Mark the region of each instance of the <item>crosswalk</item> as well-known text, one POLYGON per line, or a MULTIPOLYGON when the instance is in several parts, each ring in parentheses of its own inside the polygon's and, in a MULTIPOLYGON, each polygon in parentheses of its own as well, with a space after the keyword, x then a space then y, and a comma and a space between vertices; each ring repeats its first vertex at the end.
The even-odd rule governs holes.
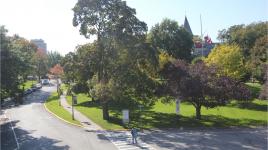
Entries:
POLYGON ((119 150, 141 150, 139 149, 146 150, 155 150, 154 148, 142 141, 142 140, 138 138, 137 140, 137 144, 132 144, 132 140, 131 135, 129 132, 125 131, 101 131, 101 133, 107 137, 119 150))

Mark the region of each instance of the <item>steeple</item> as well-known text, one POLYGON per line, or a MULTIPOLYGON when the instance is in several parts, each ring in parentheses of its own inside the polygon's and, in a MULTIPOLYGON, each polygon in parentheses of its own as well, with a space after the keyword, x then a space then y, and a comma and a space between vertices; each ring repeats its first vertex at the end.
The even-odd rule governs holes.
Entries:
POLYGON ((187 31, 192 35, 193 35, 191 28, 188 21, 187 17, 185 15, 184 26, 184 27, 186 30, 187 31))

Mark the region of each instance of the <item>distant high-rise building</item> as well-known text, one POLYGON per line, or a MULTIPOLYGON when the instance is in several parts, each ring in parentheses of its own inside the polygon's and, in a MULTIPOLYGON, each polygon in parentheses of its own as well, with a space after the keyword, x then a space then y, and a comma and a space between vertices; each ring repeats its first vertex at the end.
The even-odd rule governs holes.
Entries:
POLYGON ((45 40, 39 39, 32 39, 31 42, 35 44, 38 48, 44 50, 46 53, 47 51, 47 44, 43 41, 45 40))

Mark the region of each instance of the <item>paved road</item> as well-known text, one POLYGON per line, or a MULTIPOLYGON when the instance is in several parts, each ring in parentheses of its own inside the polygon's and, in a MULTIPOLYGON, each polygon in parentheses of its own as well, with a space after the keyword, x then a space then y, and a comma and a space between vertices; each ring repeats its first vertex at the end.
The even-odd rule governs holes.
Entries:
POLYGON ((101 131, 99 132, 103 134, 120 150, 151 150, 155 150, 155 148, 154 148, 143 141, 139 138, 137 140, 137 144, 132 144, 132 139, 131 135, 129 131, 101 131))
POLYGON ((249 129, 244 128, 232 129, 207 129, 203 130, 197 129, 191 130, 187 129, 183 130, 176 129, 172 130, 159 130, 147 131, 141 136, 143 141, 145 141, 156 149, 167 150, 267 150, 267 140, 268 130, 264 127, 265 128, 249 129))
POLYGON ((101 133, 91 132, 79 127, 67 124, 56 118, 46 111, 43 106, 43 102, 48 96, 50 92, 56 90, 55 87, 43 87, 40 91, 33 93, 27 97, 26 97, 24 105, 23 105, 2 110, 2 114, 5 110, 5 114, 1 119, 1 150, 12 150, 17 148, 18 145, 21 150, 88 150, 95 150, 106 149, 113 150, 117 148, 101 133))

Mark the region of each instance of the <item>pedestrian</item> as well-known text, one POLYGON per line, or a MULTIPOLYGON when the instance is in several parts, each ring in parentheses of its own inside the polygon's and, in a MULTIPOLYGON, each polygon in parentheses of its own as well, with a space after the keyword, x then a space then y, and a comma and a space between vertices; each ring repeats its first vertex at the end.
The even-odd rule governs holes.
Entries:
POLYGON ((133 128, 131 130, 132 140, 132 144, 137 143, 137 138, 138 134, 137 129, 133 128))

